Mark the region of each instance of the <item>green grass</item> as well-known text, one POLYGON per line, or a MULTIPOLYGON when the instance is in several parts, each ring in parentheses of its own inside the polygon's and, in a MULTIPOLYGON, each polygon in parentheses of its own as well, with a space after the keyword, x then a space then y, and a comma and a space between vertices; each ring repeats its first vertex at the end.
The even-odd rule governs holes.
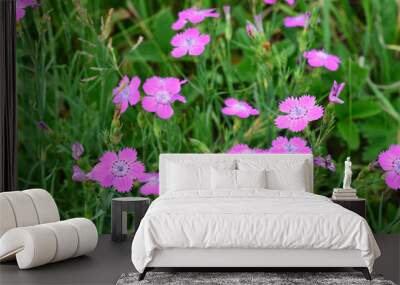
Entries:
MULTIPOLYGON (((399 193, 388 189, 382 179, 382 172, 366 170, 367 165, 391 144, 400 143, 400 58, 399 8, 394 0, 373 0, 353 1, 351 6, 347 0, 299 1, 293 9, 282 1, 273 6, 264 5, 262 1, 230 1, 232 17, 231 26, 227 26, 220 1, 83 1, 43 1, 39 8, 27 11, 27 16, 19 23, 17 41, 17 74, 19 117, 19 188, 39 187, 46 188, 55 197, 63 218, 83 216, 93 219, 101 232, 110 232, 110 198, 121 195, 110 189, 102 189, 95 183, 75 183, 71 178, 73 163, 70 147, 77 140, 85 146, 85 153, 79 164, 87 172, 105 150, 118 150, 124 146, 135 147, 147 170, 157 171, 158 155, 163 152, 224 152, 236 143, 245 143, 253 147, 267 148, 278 134, 293 136, 290 132, 280 132, 274 126, 278 102, 290 95, 298 96, 307 93, 316 96, 321 105, 327 106, 327 98, 333 79, 347 84, 341 96, 347 102, 329 109, 330 118, 326 124, 318 122, 302 135, 312 144, 315 155, 331 153, 338 165, 338 170, 335 174, 323 169, 316 169, 316 192, 329 196, 332 189, 340 185, 343 161, 346 156, 351 155, 358 179, 355 183, 362 197, 368 197, 369 221, 375 232, 400 232, 399 193), (138 75, 142 80, 153 75, 172 76, 189 79, 182 92, 188 103, 174 105, 175 114, 169 121, 162 121, 153 114, 144 112, 140 105, 130 108, 121 117, 120 126, 112 125, 114 106, 112 102, 112 90, 124 74, 131 76, 138 75), (212 40, 205 53, 199 57, 176 60, 169 55, 171 48, 169 42, 174 33, 169 27, 176 18, 178 11, 193 5, 205 8, 213 6, 221 13, 220 19, 206 21, 199 25, 202 31, 211 34, 212 40), (328 72, 321 69, 311 69, 300 59, 303 51, 311 48, 322 48, 341 57, 343 63, 337 72, 328 72), (235 97, 249 101, 262 112, 260 116, 243 120, 223 116, 220 111, 226 97, 235 97), (301 13, 307 11, 313 12, 310 29, 285 29, 282 25, 283 16, 301 13), (249 39, 245 30, 245 22, 261 11, 265 14, 264 23, 265 35, 258 40, 249 39), (36 127, 36 121, 44 120, 51 130, 44 131, 36 127), (118 133, 122 136, 119 142, 115 138, 118 133), (232 31, 232 37, 227 36, 226 31, 232 31)), ((138 185, 127 195, 138 195, 138 185)))

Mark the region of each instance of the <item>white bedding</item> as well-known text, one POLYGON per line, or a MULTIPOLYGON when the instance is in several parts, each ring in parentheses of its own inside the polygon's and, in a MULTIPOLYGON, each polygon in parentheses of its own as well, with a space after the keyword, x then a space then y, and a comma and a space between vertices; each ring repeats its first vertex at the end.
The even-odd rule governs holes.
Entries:
POLYGON ((332 202, 328 198, 311 193, 296 191, 273 191, 265 190, 249 189, 241 191, 213 193, 208 195, 203 192, 200 197, 197 191, 190 191, 166 193, 154 201, 142 221, 133 240, 132 249, 132 261, 136 269, 141 273, 152 258, 155 249, 176 248, 259 248, 322 249, 359 249, 367 267, 372 271, 374 261, 380 254, 378 246, 366 221, 358 215, 332 202))

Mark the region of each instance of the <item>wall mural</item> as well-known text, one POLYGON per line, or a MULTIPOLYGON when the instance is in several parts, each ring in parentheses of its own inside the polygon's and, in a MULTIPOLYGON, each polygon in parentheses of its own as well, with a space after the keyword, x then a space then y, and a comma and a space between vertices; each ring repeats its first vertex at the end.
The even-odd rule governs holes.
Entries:
POLYGON ((368 199, 368 220, 374 232, 400 233, 400 96, 399 31, 396 27, 399 19, 398 7, 395 0, 345 1, 297 1, 293 0, 221 1, 149 1, 52 1, 18 0, 17 11, 18 28, 17 43, 17 70, 19 117, 19 188, 38 187, 46 188, 55 198, 64 220, 77 215, 93 219, 100 232, 110 232, 110 202, 113 197, 129 195, 145 195, 154 198, 158 195, 158 157, 160 153, 313 153, 315 157, 315 192, 330 197, 333 188, 341 186, 344 159, 350 155, 353 162, 353 187, 358 188, 358 195, 368 199))

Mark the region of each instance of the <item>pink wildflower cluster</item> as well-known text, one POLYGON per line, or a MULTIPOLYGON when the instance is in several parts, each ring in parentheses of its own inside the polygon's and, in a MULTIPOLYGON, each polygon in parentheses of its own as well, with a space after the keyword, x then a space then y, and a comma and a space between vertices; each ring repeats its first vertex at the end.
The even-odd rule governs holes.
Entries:
POLYGON ((186 103, 186 99, 180 93, 181 89, 181 85, 185 83, 184 81, 180 81, 179 79, 171 77, 163 78, 155 76, 147 79, 143 86, 143 90, 147 95, 143 98, 142 103, 143 109, 149 112, 157 113, 155 114, 162 119, 168 119, 172 116, 174 112, 171 105, 176 101, 178 101, 182 103, 186 103))
POLYGON ((174 47, 170 54, 174 57, 177 58, 181 57, 185 55, 196 56, 201 55, 204 51, 206 46, 210 41, 210 36, 206 34, 201 34, 197 28, 190 28, 182 32, 177 34, 173 37, 170 44, 174 47))
POLYGON ((131 79, 128 78, 128 76, 124 76, 120 82, 118 87, 114 88, 113 93, 114 96, 113 103, 120 106, 120 112, 123 113, 126 111, 129 105, 133 106, 137 104, 140 100, 140 96, 139 87, 141 82, 139 77, 137 75, 131 79))
POLYGON ((333 172, 337 171, 336 170, 336 166, 333 160, 332 159, 331 155, 328 154, 326 157, 319 156, 314 158, 314 164, 320 167, 325 168, 333 172))
MULTIPOLYGON (((137 153, 135 149, 129 148, 125 148, 118 152, 119 153, 109 151, 105 152, 100 158, 98 163, 87 174, 77 165, 73 166, 72 180, 79 182, 94 181, 98 183, 103 187, 107 188, 112 187, 118 192, 125 193, 131 191, 135 181, 142 182, 143 184, 139 191, 144 195, 158 195, 158 173, 146 173, 145 170, 144 164, 137 159, 137 153)), ((80 146, 75 142, 72 146, 73 154, 74 155, 74 150, 78 149, 80 154, 80 146)))
POLYGON ((243 119, 248 117, 252 115, 259 115, 259 111, 244 101, 240 101, 236 99, 232 98, 229 98, 224 101, 226 107, 222 108, 222 113, 229 116, 236 116, 243 119))
POLYGON ((285 17, 284 20, 284 26, 289 28, 294 27, 308 27, 309 22, 310 18, 310 13, 304 13, 306 14, 301 14, 297 16, 291 17, 285 17))
POLYGON ((272 140, 272 145, 268 152, 271 153, 312 153, 311 148, 307 147, 307 142, 303 139, 299 137, 294 137, 290 139, 280 136, 281 137, 277 137, 273 142, 272 140))
POLYGON ((36 0, 17 0, 16 3, 16 20, 17 22, 21 20, 25 15, 25 9, 29 7, 33 7, 32 8, 38 5, 36 0))
POLYGON ((159 174, 155 172, 149 172, 151 173, 147 173, 139 180, 144 183, 140 188, 139 191, 142 194, 147 196, 148 195, 159 195, 159 174))
POLYGON ((234 154, 255 154, 266 153, 266 150, 261 149, 257 148, 250 148, 248 145, 244 144, 238 144, 229 149, 227 153, 234 154))
POLYGON ((345 85, 345 83, 341 83, 339 84, 334 80, 333 84, 330 91, 329 98, 329 102, 335 104, 343 104, 344 102, 343 100, 339 98, 339 96, 343 89, 345 85))
POLYGON ((249 21, 246 21, 246 31, 249 37, 251 38, 255 38, 259 35, 265 34, 264 33, 264 31, 262 21, 262 14, 257 14, 259 15, 255 15, 254 18, 255 25, 249 21))
POLYGON ((313 67, 324 67, 329 70, 332 71, 336 71, 339 67, 341 61, 339 57, 327 53, 323 50, 318 50, 312 49, 314 50, 307 51, 303 53, 303 57, 307 60, 308 64, 313 67))
MULTIPOLYGON (((145 81, 143 85, 143 90, 146 95, 142 98, 142 106, 145 111, 155 113, 160 119, 167 119, 171 118, 174 112, 171 105, 176 101, 180 101, 182 103, 186 103, 185 97, 180 94, 182 84, 186 83, 186 81, 181 81, 177 78, 173 77, 164 77, 153 76, 145 81)), ((139 89, 141 80, 136 76, 129 80, 128 76, 124 76, 117 87, 113 91, 114 98, 113 103, 120 108, 120 114, 124 113, 127 109, 129 105, 132 106, 136 105, 141 99, 139 89)))
POLYGON ((258 154, 273 153, 277 154, 298 153, 305 153, 307 154, 312 152, 310 147, 307 146, 307 142, 303 139, 299 137, 294 137, 290 139, 282 136, 278 136, 275 140, 272 141, 272 146, 268 149, 251 148, 245 144, 238 144, 229 149, 227 153, 236 154, 258 154))
MULTIPOLYGON (((276 3, 278 1, 276 0, 264 0, 264 3, 267 4, 272 5, 276 3)), ((296 2, 295 0, 285 0, 286 3, 291 6, 294 6, 296 2)))
MULTIPOLYGON (((180 33, 176 34, 171 40, 171 45, 173 46, 173 50, 171 51, 171 55, 176 58, 182 57, 186 55, 195 56, 201 55, 204 51, 206 46, 210 41, 210 36, 207 34, 201 34, 197 28, 190 28, 180 33)), ((174 30, 179 30, 185 27, 187 23, 198 24, 202 22, 207 18, 215 18, 219 17, 219 13, 216 12, 215 9, 200 9, 192 7, 179 12, 178 16, 178 20, 172 24, 171 28, 174 30)))
POLYGON ((297 132, 304 130, 307 126, 309 122, 314 121, 319 119, 323 116, 324 110, 322 106, 316 105, 316 100, 314 96, 305 95, 298 98, 292 97, 287 98, 279 104, 279 110, 287 114, 278 116, 275 120, 275 124, 277 128, 284 129, 288 129, 292 131, 297 132))
POLYGON ((378 160, 380 166, 385 172, 385 181, 387 185, 391 188, 395 190, 400 190, 400 145, 391 145, 388 150, 384 151, 379 155, 378 160))
POLYGON ((185 27, 188 22, 189 22, 193 24, 198 24, 202 22, 207 18, 218 18, 220 14, 216 12, 215 9, 200 9, 192 7, 192 8, 185 9, 178 13, 178 20, 173 23, 171 27, 174 30, 179 30, 185 27))

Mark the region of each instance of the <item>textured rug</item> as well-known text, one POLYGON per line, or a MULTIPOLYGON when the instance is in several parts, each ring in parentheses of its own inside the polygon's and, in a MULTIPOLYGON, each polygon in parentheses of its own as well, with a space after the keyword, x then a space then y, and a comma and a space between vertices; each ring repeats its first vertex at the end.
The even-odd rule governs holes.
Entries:
POLYGON ((323 285, 356 285, 360 284, 377 285, 396 285, 392 281, 384 280, 381 276, 372 275, 373 281, 366 280, 360 272, 320 272, 316 273, 312 272, 148 272, 144 280, 138 281, 138 273, 132 273, 122 274, 116 285, 134 285, 138 284, 143 285, 150 284, 165 285, 163 284, 176 285, 197 284, 228 285, 244 285, 251 284, 284 285, 312 284, 323 285))

